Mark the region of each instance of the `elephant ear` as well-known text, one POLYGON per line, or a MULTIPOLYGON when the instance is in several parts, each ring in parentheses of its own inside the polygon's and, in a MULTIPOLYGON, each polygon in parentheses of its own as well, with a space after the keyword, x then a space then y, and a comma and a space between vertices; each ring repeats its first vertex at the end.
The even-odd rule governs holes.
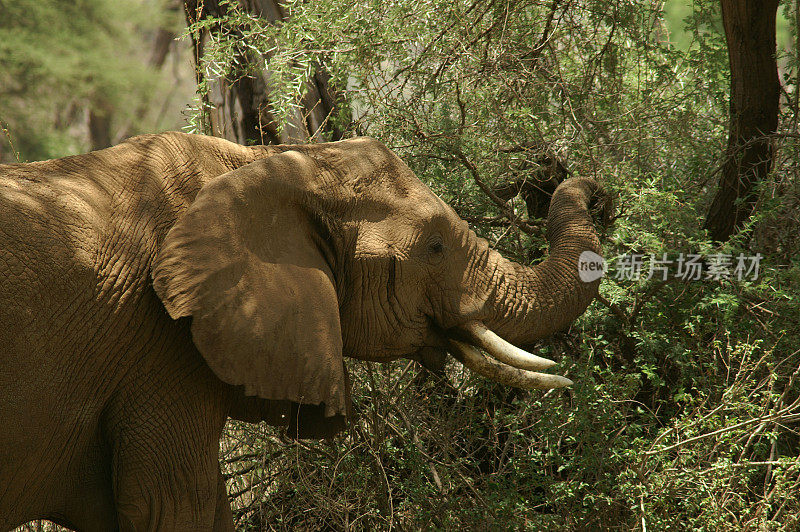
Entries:
MULTIPOLYGON (((173 320, 191 315, 193 342, 217 376, 226 383, 244 387, 244 394, 270 400, 317 406, 314 426, 324 418, 346 415, 350 400, 344 373, 339 308, 332 272, 322 250, 325 245, 318 220, 309 207, 319 172, 314 160, 293 150, 258 161, 212 179, 200 191, 195 200, 165 236, 152 270, 154 288, 173 320)), ((331 421, 341 426, 341 419, 331 421)))

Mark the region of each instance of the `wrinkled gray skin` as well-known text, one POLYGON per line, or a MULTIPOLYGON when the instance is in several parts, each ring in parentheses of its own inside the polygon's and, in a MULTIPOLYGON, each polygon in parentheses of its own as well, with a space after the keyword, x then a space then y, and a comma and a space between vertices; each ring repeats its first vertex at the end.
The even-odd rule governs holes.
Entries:
POLYGON ((227 416, 282 425, 301 438, 331 435, 344 426, 350 399, 342 356, 384 361, 453 347, 448 339, 465 337, 466 324, 479 322, 512 343, 526 345, 567 325, 584 310, 596 292, 598 282, 582 283, 577 276, 577 256, 584 250, 600 251, 587 208, 598 191, 593 181, 570 179, 554 193, 549 216, 550 259, 532 269, 507 261, 487 246, 391 152, 376 141, 363 138, 321 145, 243 147, 215 138, 171 133, 137 137, 107 150, 57 160, 0 167, 0 420, 0 530, 42 517, 82 530, 231 530, 232 519, 218 464, 218 441, 227 416))

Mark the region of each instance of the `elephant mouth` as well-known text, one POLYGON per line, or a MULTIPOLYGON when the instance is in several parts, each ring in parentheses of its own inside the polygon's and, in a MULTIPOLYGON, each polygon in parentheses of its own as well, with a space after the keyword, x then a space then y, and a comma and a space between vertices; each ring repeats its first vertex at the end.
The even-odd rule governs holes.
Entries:
POLYGON ((479 321, 472 321, 447 331, 447 342, 450 353, 469 369, 502 384, 527 389, 549 389, 569 386, 574 383, 566 377, 539 372, 556 365, 554 361, 535 355, 515 346, 503 339, 479 321), (480 350, 484 351, 490 356, 485 356, 480 350))

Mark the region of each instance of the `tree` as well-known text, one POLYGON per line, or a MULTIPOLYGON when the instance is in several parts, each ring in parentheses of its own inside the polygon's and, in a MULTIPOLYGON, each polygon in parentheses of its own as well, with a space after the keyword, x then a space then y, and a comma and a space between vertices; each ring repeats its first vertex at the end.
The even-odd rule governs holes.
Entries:
POLYGON ((213 77, 208 75, 213 66, 203 62, 208 43, 214 33, 229 31, 225 21, 258 18, 269 23, 285 20, 287 15, 281 3, 276 0, 240 0, 236 3, 227 3, 216 0, 185 0, 184 7, 188 25, 195 30, 191 33, 193 43, 197 82, 203 98, 204 118, 203 129, 215 135, 243 144, 260 144, 320 140, 322 132, 328 133, 328 141, 341 139, 341 132, 330 120, 337 107, 337 97, 329 82, 329 77, 323 69, 318 69, 312 78, 307 81, 306 91, 302 100, 297 102, 293 116, 280 128, 280 121, 274 116, 270 98, 270 73, 263 67, 264 62, 260 54, 247 47, 238 47, 231 51, 233 55, 229 62, 236 67, 224 76, 213 77))
POLYGON ((730 70, 730 118, 728 142, 719 185, 708 212, 705 225, 712 239, 724 242, 745 223, 752 213, 757 199, 756 186, 770 173, 773 157, 773 145, 770 136, 777 131, 780 88, 777 72, 776 54, 776 14, 779 0, 722 0, 722 15, 729 56, 730 70))
MULTIPOLYGON (((325 444, 305 443, 287 448, 276 438, 265 441, 262 428, 232 424, 221 454, 234 496, 234 515, 240 528, 263 529, 278 521, 288 528, 515 529, 703 528, 796 530, 800 512, 797 433, 800 349, 797 317, 799 240, 787 239, 779 255, 755 238, 746 250, 736 243, 718 256, 720 267, 732 252, 731 278, 687 281, 676 278, 687 252, 714 249, 696 218, 715 192, 707 186, 727 132, 730 99, 729 58, 717 0, 642 3, 601 0, 359 0, 287 0, 281 5, 289 16, 270 25, 244 11, 198 21, 197 31, 209 31, 200 65, 210 82, 241 71, 241 50, 248 49, 269 69, 271 115, 280 122, 291 121, 319 65, 330 74, 354 113, 346 134, 367 134, 383 141, 497 248, 524 261, 538 260, 542 235, 538 223, 553 176, 593 176, 618 195, 619 210, 604 246, 612 267, 601 288, 602 299, 572 329, 538 346, 546 353, 560 354, 581 382, 564 394, 531 395, 468 378, 449 362, 436 378, 416 374, 410 361, 384 366, 348 362, 358 417, 344 439, 325 444), (621 259, 637 257, 672 263, 668 278, 647 278, 647 260, 638 279, 615 278, 621 259), (733 273, 739 254, 763 254, 762 270, 740 280, 733 273), (686 7, 665 32, 662 7, 678 4, 686 7), (685 37, 685 48, 671 44, 676 32, 685 37)), ((795 228, 800 187, 789 178, 800 166, 800 150, 785 149, 765 180, 781 177, 786 212, 779 227, 795 228)), ((765 205, 757 226, 768 224, 776 209, 765 205)), ((787 86, 796 79, 796 62, 787 61, 787 86)), ((759 33, 744 25, 754 41, 759 33)))
MULTIPOLYGON (((14 149, 3 150, 4 163, 16 159, 15 151, 22 160, 52 158, 104 147, 121 140, 120 131, 127 136, 163 125, 143 116, 150 106, 153 95, 160 86, 155 63, 147 59, 148 48, 142 46, 142 36, 160 35, 172 22, 162 0, 139 0, 123 3, 106 0, 89 0, 77 4, 52 0, 19 0, 0 3, 0 122, 7 125, 8 133, 0 134, 0 144, 14 144, 14 149)), ((177 120, 164 125, 175 128, 177 120)))

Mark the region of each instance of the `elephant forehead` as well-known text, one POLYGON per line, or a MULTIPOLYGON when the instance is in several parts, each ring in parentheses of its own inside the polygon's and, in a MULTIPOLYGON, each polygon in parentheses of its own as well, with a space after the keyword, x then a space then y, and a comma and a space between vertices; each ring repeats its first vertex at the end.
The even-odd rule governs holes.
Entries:
POLYGON ((330 172, 338 183, 349 188, 355 193, 369 191, 376 193, 381 191, 403 198, 416 194, 430 193, 425 184, 420 181, 411 170, 399 157, 380 142, 366 137, 362 137, 321 145, 312 145, 299 147, 308 155, 315 159, 330 172))
POLYGON ((391 254, 402 253, 405 247, 417 240, 419 233, 414 226, 402 218, 398 217, 391 217, 378 221, 364 222, 360 224, 356 251, 356 255, 365 255, 391 253, 391 254))
POLYGON ((409 171, 406 176, 399 177, 397 172, 388 166, 383 166, 368 174, 351 174, 341 176, 340 190, 344 189, 344 195, 347 199, 342 205, 349 216, 359 221, 374 222, 390 219, 395 223, 420 227, 426 224, 434 217, 445 215, 447 207, 427 186, 409 171))
POLYGON ((419 180, 407 166, 399 160, 373 160, 360 156, 343 161, 333 169, 334 176, 340 186, 344 186, 356 197, 371 197, 375 199, 388 199, 402 200, 415 198, 421 200, 432 194, 426 185, 419 180))
POLYGON ((298 150, 316 161, 320 171, 317 177, 307 187, 311 193, 329 203, 329 207, 341 206, 343 211, 361 220, 376 221, 391 217, 401 219, 416 225, 431 217, 445 213, 449 209, 431 190, 399 157, 380 142, 369 138, 364 137, 326 144, 297 146, 298 150))

